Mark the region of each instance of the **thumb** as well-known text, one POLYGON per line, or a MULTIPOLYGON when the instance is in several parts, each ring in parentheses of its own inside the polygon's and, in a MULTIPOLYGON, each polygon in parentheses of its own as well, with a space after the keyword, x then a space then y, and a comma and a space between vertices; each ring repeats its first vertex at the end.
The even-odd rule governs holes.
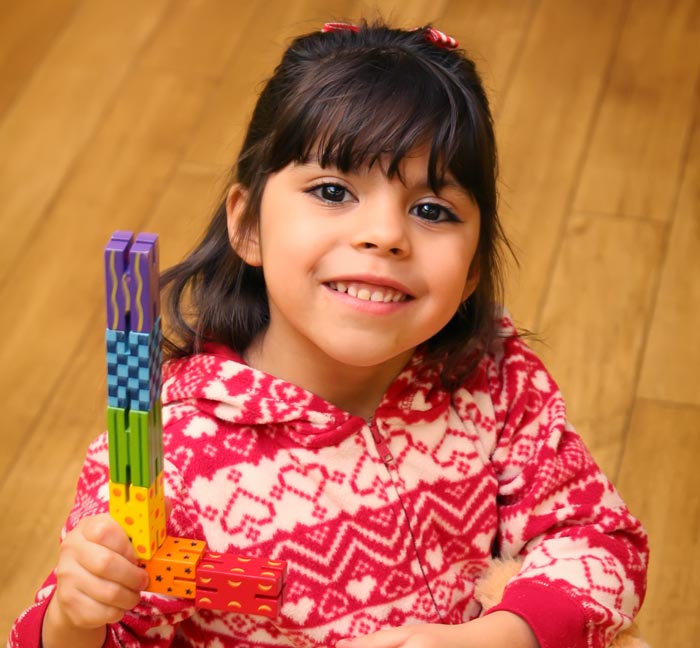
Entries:
POLYGON ((82 519, 80 525, 82 533, 86 540, 102 546, 125 557, 133 562, 137 562, 137 555, 127 533, 117 521, 110 515, 106 513, 82 519))

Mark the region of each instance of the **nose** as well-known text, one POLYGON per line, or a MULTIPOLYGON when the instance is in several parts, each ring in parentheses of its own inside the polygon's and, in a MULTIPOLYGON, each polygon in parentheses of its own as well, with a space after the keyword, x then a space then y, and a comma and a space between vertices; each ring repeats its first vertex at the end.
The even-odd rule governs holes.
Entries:
POLYGON ((408 225, 407 215, 403 208, 397 204, 388 204, 385 200, 373 205, 366 204, 359 212, 352 238, 353 247, 359 250, 363 250, 399 257, 406 256, 410 250, 409 238, 407 229, 408 225))

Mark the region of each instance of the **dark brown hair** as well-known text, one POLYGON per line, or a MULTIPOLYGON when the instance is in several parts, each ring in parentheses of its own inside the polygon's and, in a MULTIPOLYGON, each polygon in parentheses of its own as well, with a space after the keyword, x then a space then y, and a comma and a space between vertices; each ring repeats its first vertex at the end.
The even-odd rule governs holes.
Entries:
MULTIPOLYGON (((316 160, 323 166, 334 166, 345 172, 381 161, 389 177, 400 174, 400 162, 419 145, 430 145, 428 180, 435 191, 439 190, 446 170, 469 192, 480 209, 480 238, 475 259, 479 273, 478 286, 445 327, 424 343, 428 358, 443 363, 443 381, 450 386, 468 373, 496 334, 495 316, 502 292, 500 248, 507 243, 497 215, 497 154, 489 103, 474 64, 461 51, 444 49, 426 40, 424 29, 409 31, 364 22, 358 31, 315 32, 294 39, 261 92, 231 178, 248 192, 238 238, 242 241, 258 228, 260 202, 269 175, 292 163, 316 160)), ((165 310, 169 325, 165 351, 170 358, 199 352, 204 341, 220 341, 241 354, 268 322, 269 311, 262 269, 246 264, 233 250, 227 229, 225 196, 201 242, 185 260, 164 273, 162 282, 167 294, 165 310)))

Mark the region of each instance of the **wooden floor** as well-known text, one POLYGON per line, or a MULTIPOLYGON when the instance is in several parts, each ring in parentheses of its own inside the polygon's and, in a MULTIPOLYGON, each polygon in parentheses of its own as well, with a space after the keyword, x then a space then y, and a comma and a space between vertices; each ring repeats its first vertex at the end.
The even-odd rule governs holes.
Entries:
POLYGON ((257 90, 291 35, 319 27, 325 20, 374 16, 375 8, 399 25, 413 26, 431 21, 456 37, 480 64, 494 105, 501 152, 501 212, 522 264, 509 274, 508 303, 518 323, 540 334, 537 346, 566 394, 571 419, 651 535, 653 555, 641 627, 654 648, 696 646, 700 632, 700 108, 700 1, 688 0, 374 0, 370 3, 334 0, 4 0, 0 9, 0 241, 0 386, 4 422, 0 447, 0 563, 5 566, 0 601, 0 641, 55 561, 59 528, 64 520, 87 442, 103 429, 105 400, 101 250, 114 228, 160 232, 164 266, 176 261, 194 244, 221 189, 225 169, 233 159, 257 90))

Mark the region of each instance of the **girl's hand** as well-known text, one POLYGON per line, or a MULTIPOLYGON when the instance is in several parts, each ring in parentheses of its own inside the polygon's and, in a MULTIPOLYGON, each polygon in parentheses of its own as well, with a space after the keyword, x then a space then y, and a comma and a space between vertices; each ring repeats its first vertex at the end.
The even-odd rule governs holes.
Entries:
POLYGON ((450 626, 435 624, 426 624, 393 628, 381 631, 362 637, 341 640, 336 644, 336 648, 539 648, 539 644, 528 624, 520 616, 504 611, 499 611, 464 624, 450 626))
POLYGON ((106 624, 118 622, 126 612, 138 604, 141 590, 148 585, 148 577, 145 571, 137 566, 137 556, 124 530, 107 513, 82 519, 73 531, 67 534, 61 546, 58 563, 56 568, 57 588, 46 614, 43 629, 43 646, 64 645, 101 645, 102 641, 96 644, 98 637, 104 638, 106 624), (86 641, 77 642, 78 637, 85 637, 86 641), (65 641, 69 636, 72 640, 70 644, 65 641))

